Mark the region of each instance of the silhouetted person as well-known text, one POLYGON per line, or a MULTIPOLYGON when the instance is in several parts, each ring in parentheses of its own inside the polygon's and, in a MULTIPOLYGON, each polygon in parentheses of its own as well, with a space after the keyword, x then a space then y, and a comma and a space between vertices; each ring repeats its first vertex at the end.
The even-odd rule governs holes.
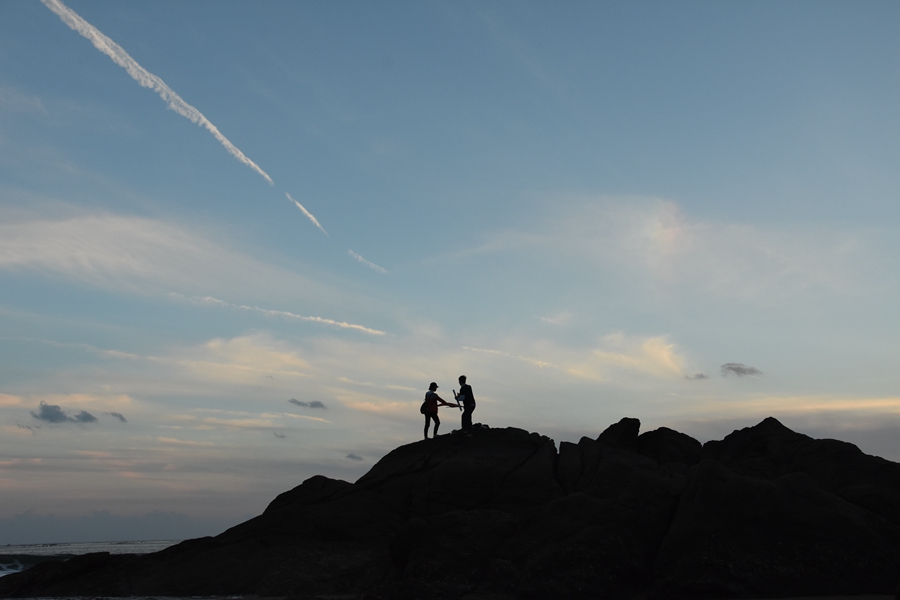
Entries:
POLYGON ((425 395, 425 419, 424 438, 428 440, 428 432, 431 420, 434 421, 433 437, 437 437, 440 424, 438 416, 438 406, 455 406, 444 401, 436 392, 438 386, 434 381, 429 385, 429 389, 425 395))
POLYGON ((466 376, 462 374, 459 378, 460 390, 455 396, 457 403, 462 402, 463 407, 462 420, 462 429, 468 437, 472 435, 472 414, 476 405, 471 386, 466 383, 466 376))

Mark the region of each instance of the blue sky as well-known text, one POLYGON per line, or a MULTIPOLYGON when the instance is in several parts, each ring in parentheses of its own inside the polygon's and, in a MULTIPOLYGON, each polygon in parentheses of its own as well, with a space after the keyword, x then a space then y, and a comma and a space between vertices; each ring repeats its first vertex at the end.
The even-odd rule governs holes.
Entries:
MULTIPOLYGON (((154 537, 162 513, 193 533, 259 513, 274 496, 316 473, 353 480, 393 447, 421 438, 419 402, 432 379, 448 397, 459 373, 467 373, 478 400, 475 421, 539 431, 560 441, 595 435, 623 416, 639 417, 645 429, 670 426, 706 441, 773 415, 800 432, 852 441, 865 451, 897 460, 900 417, 897 359, 900 228, 900 7, 894 2, 570 2, 561 6, 535 2, 22 2, 0 3, 0 508, 0 543, 63 540, 65 523, 132 522, 129 537, 154 537)), ((457 425, 458 413, 445 411, 444 432, 457 425)))

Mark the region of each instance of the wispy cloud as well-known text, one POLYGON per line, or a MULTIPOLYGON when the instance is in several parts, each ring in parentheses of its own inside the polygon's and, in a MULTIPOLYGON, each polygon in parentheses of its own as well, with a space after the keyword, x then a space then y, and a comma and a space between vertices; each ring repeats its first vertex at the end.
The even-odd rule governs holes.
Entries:
POLYGON ((410 391, 414 392, 418 390, 414 387, 390 384, 376 384, 372 382, 366 382, 356 381, 350 378, 342 376, 339 376, 335 379, 340 382, 357 386, 372 387, 380 387, 386 389, 400 391, 410 391))
POLYGON ((709 379, 709 376, 703 373, 696 373, 698 374, 690 375, 685 375, 685 379, 692 380, 704 380, 709 379))
POLYGON ((385 335, 385 332, 355 324, 343 322, 316 316, 304 316, 285 311, 266 309, 254 306, 233 304, 213 297, 207 296, 202 297, 188 296, 172 292, 169 296, 174 298, 183 299, 195 304, 227 307, 254 312, 271 317, 280 317, 284 318, 324 324, 346 329, 361 331, 373 335, 385 335))
MULTIPOLYGON (((546 341, 530 343, 532 355, 539 355, 540 359, 512 352, 466 346, 462 348, 468 351, 509 358, 549 370, 543 373, 556 371, 569 377, 590 381, 610 383, 617 381, 652 378, 667 379, 683 377, 682 366, 686 360, 666 336, 644 337, 615 333, 602 337, 598 347, 579 348, 560 346, 546 341)), ((523 342, 517 339, 513 344, 521 346, 523 342)))
MULTIPOLYGON (((732 402, 734 406, 745 407, 759 412, 800 414, 835 413, 854 413, 871 416, 875 419, 882 419, 888 416, 895 417, 900 415, 900 397, 873 398, 869 397, 846 397, 834 395, 822 395, 820 396, 764 396, 760 397, 752 396, 742 401, 732 402)), ((859 425, 853 423, 848 421, 842 425, 849 428, 859 425)))
POLYGON ((348 249, 349 255, 361 263, 373 270, 380 273, 385 274, 387 273, 387 270, 380 266, 366 259, 359 254, 353 251, 352 249, 348 249))
POLYGON ((214 429, 243 430, 269 430, 280 433, 286 424, 286 419, 302 419, 326 424, 331 422, 323 418, 302 416, 289 413, 262 413, 204 408, 196 408, 187 413, 183 413, 169 416, 169 421, 178 423, 178 428, 183 430, 206 431, 214 429))
POLYGON ((530 75, 546 90, 559 96, 566 97, 569 86, 560 75, 559 69, 554 69, 538 52, 538 47, 524 32, 516 30, 509 19, 503 17, 502 11, 491 10, 490 5, 482 4, 477 4, 476 14, 489 39, 501 52, 507 56, 514 65, 530 75))
POLYGON ((682 376, 682 366, 684 359, 676 350, 675 345, 664 336, 659 336, 647 338, 635 338, 619 333, 603 336, 603 348, 594 351, 594 357, 607 368, 612 367, 646 373, 658 377, 682 376))
POLYGON ((47 110, 42 101, 37 97, 28 95, 10 87, 0 87, 0 111, 16 113, 35 114, 46 114, 47 110))
POLYGON ((481 246, 459 251, 441 258, 469 259, 488 252, 530 257, 529 250, 540 252, 543 261, 547 255, 558 258, 553 264, 578 271, 600 267, 627 276, 629 283, 639 278, 655 287, 662 286, 669 292, 680 287, 684 290, 770 304, 776 299, 824 290, 845 295, 858 295, 876 287, 880 289, 895 282, 897 278, 883 266, 884 240, 877 231, 820 225, 788 226, 763 226, 758 224, 696 219, 685 213, 677 203, 656 198, 634 197, 589 197, 554 201, 554 214, 534 218, 533 222, 505 232, 492 232, 481 246))
POLYGON ((62 19, 65 24, 90 41, 99 50, 108 56, 118 65, 124 68, 132 78, 142 86, 154 90, 167 104, 168 108, 208 130, 230 154, 256 172, 272 184, 272 178, 237 148, 197 109, 185 101, 157 76, 149 72, 141 66, 120 46, 58 0, 41 0, 45 5, 62 19))
POLYGON ((315 217, 300 203, 294 199, 286 191, 285 196, 299 208, 304 215, 318 228, 324 233, 328 235, 327 233, 315 217))
POLYGON ((134 280, 167 280, 191 278, 188 273, 174 273, 163 265, 181 254, 189 264, 199 258, 201 263, 210 263, 217 247, 204 247, 185 230, 153 220, 105 215, 93 215, 55 220, 32 220, 0 224, 0 268, 14 269, 27 268, 47 272, 54 272, 105 287, 117 280, 129 287, 135 287, 134 280))
POLYGON ((59 276, 102 288, 155 294, 171 290, 183 292, 215 291, 233 293, 250 293, 268 297, 284 294, 287 289, 291 298, 338 297, 337 291, 294 272, 284 270, 232 249, 228 245, 204 236, 203 232, 171 222, 141 217, 114 215, 105 213, 69 216, 34 216, 7 210, 0 211, 0 270, 29 271, 44 275, 59 276))
POLYGON ((461 348, 470 351, 491 354, 516 359, 540 367, 544 367, 561 368, 549 363, 541 360, 519 355, 515 355, 500 351, 491 349, 487 349, 465 346, 461 348))
POLYGON ((199 447, 208 447, 215 446, 215 444, 211 442, 202 442, 186 440, 183 440, 175 438, 163 437, 158 437, 156 440, 162 443, 169 444, 188 446, 199 447))
POLYGON ((357 461, 362 461, 363 459, 362 457, 356 454, 352 453, 346 455, 346 458, 357 461))
POLYGON ((541 321, 549 324, 560 325, 564 325, 568 323, 573 317, 572 313, 568 312, 563 312, 556 315, 550 316, 542 316, 536 317, 541 321))
POLYGON ((234 308, 238 306, 233 304, 211 296, 205 296, 201 297, 197 296, 188 296, 175 292, 170 292, 169 297, 176 300, 186 301, 196 305, 216 306, 234 308))
POLYGON ((121 413, 113 411, 113 412, 104 413, 120 420, 121 422, 126 423, 127 419, 121 413))
POLYGON ((331 421, 318 417, 313 417, 305 415, 299 415, 291 413, 284 413, 284 416, 289 418, 296 419, 307 420, 322 423, 331 423, 331 421))
MULTIPOLYGON (((233 390, 238 386, 251 386, 255 391, 262 387, 282 390, 288 382, 310 377, 314 369, 288 345, 276 341, 263 334, 228 339, 216 338, 191 346, 171 349, 166 355, 139 354, 98 348, 83 343, 64 343, 36 340, 59 347, 78 348, 104 358, 144 365, 152 373, 147 380, 132 381, 125 384, 131 392, 153 390, 164 393, 190 393, 191 389, 219 387, 223 386, 233 390), (164 380, 170 382, 178 379, 181 383, 160 383, 164 380)), ((123 407, 132 407, 134 400, 126 394, 95 396, 88 394, 46 394, 29 396, 30 401, 42 400, 50 404, 85 404, 104 411, 124 412, 123 407)), ((21 397, 8 396, 17 400, 7 405, 13 407, 27 404, 21 397)), ((119 366, 106 374, 115 379, 119 366)))
POLYGON ((22 404, 22 400, 20 397, 7 394, 0 393, 0 407, 11 406, 17 406, 22 404))
POLYGON ((300 407, 311 408, 326 409, 325 404, 320 401, 312 401, 308 402, 302 401, 292 398, 287 401, 300 407))
POLYGON ((762 371, 754 367, 745 365, 741 363, 728 363, 721 365, 720 370, 723 377, 730 375, 741 377, 745 376, 756 377, 763 375, 762 371))

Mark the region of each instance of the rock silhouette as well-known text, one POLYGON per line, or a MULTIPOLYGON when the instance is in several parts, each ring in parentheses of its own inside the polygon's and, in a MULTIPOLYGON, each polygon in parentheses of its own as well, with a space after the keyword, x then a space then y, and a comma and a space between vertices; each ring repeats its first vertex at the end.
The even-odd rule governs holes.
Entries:
POLYGON ((893 593, 900 578, 900 464, 865 454, 848 442, 817 440, 790 430, 773 418, 703 445, 689 436, 664 427, 639 435, 640 421, 626 417, 594 438, 556 445, 549 438, 517 429, 479 429, 473 438, 451 435, 401 446, 388 454, 354 484, 317 475, 274 499, 263 514, 212 538, 190 540, 157 553, 143 556, 86 555, 63 562, 46 562, 0 580, 0 596, 251 595, 311 598, 341 595, 366 598, 524 598, 697 599, 893 593))

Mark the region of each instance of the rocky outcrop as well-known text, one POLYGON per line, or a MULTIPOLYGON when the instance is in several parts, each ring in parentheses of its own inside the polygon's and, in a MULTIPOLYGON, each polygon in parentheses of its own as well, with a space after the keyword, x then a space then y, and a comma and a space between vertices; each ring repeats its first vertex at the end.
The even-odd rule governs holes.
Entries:
POLYGON ((546 437, 516 429, 479 429, 473 438, 449 435, 396 448, 354 484, 317 476, 276 497, 263 514, 214 537, 191 540, 155 554, 140 556, 87 555, 64 562, 48 562, 0 580, 0 596, 254 595, 306 598, 347 595, 371 598, 724 598, 893 593, 900 575, 900 465, 861 453, 854 445, 832 440, 816 440, 792 431, 772 418, 705 445, 667 427, 640 434, 638 419, 623 419, 594 438, 556 445, 546 437))

